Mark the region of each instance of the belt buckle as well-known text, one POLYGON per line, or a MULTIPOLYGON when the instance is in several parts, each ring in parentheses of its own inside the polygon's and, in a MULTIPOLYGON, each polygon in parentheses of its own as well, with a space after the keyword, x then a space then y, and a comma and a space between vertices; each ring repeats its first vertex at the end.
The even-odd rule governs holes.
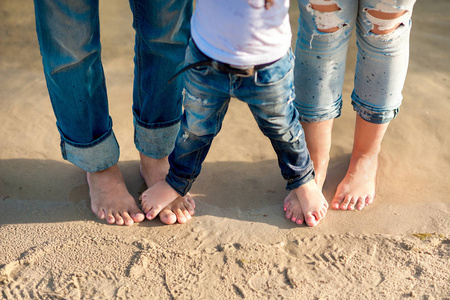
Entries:
POLYGON ((241 73, 236 74, 237 76, 242 77, 250 77, 254 76, 255 72, 255 68, 253 67, 250 68, 246 69, 239 69, 239 71, 243 72, 241 73))

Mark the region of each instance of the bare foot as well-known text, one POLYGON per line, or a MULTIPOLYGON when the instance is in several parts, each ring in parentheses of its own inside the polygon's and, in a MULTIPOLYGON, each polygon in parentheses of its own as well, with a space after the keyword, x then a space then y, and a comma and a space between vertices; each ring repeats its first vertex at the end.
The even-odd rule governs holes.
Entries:
MULTIPOLYGON (((188 194, 184 197, 179 197, 161 210, 160 215, 160 220, 164 223, 170 225, 177 222, 183 224, 190 220, 195 212, 195 203, 190 194, 188 194)), ((159 182, 164 181, 169 169, 169 165, 167 156, 161 159, 154 159, 140 153, 141 162, 140 169, 141 174, 148 188, 153 186, 159 182)))
POLYGON ((356 209, 361 210, 366 206, 373 202, 375 195, 376 176, 378 167, 378 155, 381 149, 381 143, 388 127, 389 123, 378 124, 367 122, 357 115, 355 128, 354 143, 349 167, 346 175, 338 187, 335 195, 331 203, 332 209, 351 210, 356 209))
POLYGON ((167 206, 177 199, 180 195, 164 180, 157 183, 143 193, 140 198, 142 202, 142 207, 143 211, 146 215, 146 219, 152 220, 167 206))
POLYGON ((188 194, 184 197, 179 197, 160 211, 159 215, 161 222, 166 224, 171 225, 177 222, 181 224, 185 223, 191 219, 195 212, 195 203, 191 196, 188 194))
POLYGON ((101 219, 105 219, 109 224, 126 225, 131 225, 143 221, 145 217, 141 210, 137 206, 134 199, 129 193, 127 189, 123 177, 117 164, 105 170, 93 173, 87 173, 87 179, 90 190, 91 206, 92 211, 101 219))
POLYGON ((303 224, 304 220, 304 217, 300 202, 297 197, 294 191, 290 191, 290 192, 284 201, 284 205, 285 217, 298 224, 303 224))
POLYGON ((358 155, 353 153, 350 164, 346 175, 338 187, 335 195, 331 202, 331 206, 333 209, 350 210, 355 210, 353 209, 361 210, 366 206, 372 203, 375 197, 375 193, 376 177, 378 165, 378 154, 371 155, 363 154, 358 155))
POLYGON ((295 223, 300 224, 304 222, 309 226, 313 227, 319 224, 319 223, 325 216, 327 211, 328 205, 326 200, 321 192, 320 188, 314 180, 312 180, 307 183, 292 191, 290 193, 286 198, 284 202, 284 210, 286 211, 285 216, 295 223))

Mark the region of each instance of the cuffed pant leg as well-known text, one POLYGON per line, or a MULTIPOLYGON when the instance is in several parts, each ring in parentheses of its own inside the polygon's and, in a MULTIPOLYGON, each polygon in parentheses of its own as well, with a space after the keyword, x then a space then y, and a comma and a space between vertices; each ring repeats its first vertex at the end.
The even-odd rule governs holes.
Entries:
POLYGON ((62 153, 64 158, 87 171, 92 172, 99 171, 112 165, 117 161, 119 150, 112 131, 112 123, 109 115, 104 73, 101 61, 101 52, 98 7, 98 0, 63 1, 47 0, 35 1, 36 29, 44 68, 44 72, 52 105, 57 121, 57 126, 61 136, 62 153))
POLYGON ((168 82, 184 62, 185 50, 190 37, 190 18, 192 14, 193 5, 192 0, 169 1, 159 0, 150 1, 136 0, 130 0, 130 5, 134 18, 133 26, 136 30, 135 59, 135 75, 133 97, 133 109, 135 129, 135 143, 138 150, 145 155, 154 158, 161 158, 166 156, 172 151, 175 139, 178 132, 180 118, 182 111, 182 90, 183 86, 182 75, 169 84, 168 82))

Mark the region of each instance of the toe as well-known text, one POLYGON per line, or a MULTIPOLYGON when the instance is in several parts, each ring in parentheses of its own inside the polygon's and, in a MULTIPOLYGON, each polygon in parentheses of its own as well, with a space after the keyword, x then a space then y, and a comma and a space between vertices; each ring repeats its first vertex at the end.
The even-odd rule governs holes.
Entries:
POLYGON ((360 211, 365 207, 366 203, 367 202, 363 199, 362 198, 358 199, 358 201, 356 205, 356 209, 360 211))
POLYGON ((287 219, 291 219, 293 214, 292 212, 293 211, 289 209, 285 209, 285 216, 287 219))
POLYGON ((347 210, 348 206, 352 199, 352 196, 348 195, 344 197, 344 199, 340 206, 340 209, 343 210, 347 210))
POLYGON ((96 210, 92 208, 92 211, 94 211, 98 218, 102 219, 103 221, 106 217, 106 215, 103 209, 97 210, 96 210))
POLYGON ((187 222, 186 216, 184 214, 181 209, 177 208, 179 209, 175 209, 174 212, 176 216, 178 223, 183 224, 187 222))
POLYGON ((130 212, 130 216, 132 219, 134 223, 138 223, 143 221, 145 219, 145 215, 143 214, 141 210, 137 209, 134 210, 130 212))
POLYGON ((368 195, 365 200, 365 204, 366 206, 373 203, 375 196, 376 195, 368 195))
POLYGON ((191 214, 188 212, 190 211, 184 210, 183 213, 184 214, 187 221, 191 220, 192 218, 191 214))
POLYGON ((124 223, 126 226, 130 226, 134 224, 134 222, 132 218, 131 217, 128 212, 123 212, 122 215, 124 222, 124 223))
POLYGON ((152 207, 146 214, 146 218, 149 220, 153 220, 158 214, 158 212, 152 207))
POLYGON ((112 212, 113 211, 104 211, 105 216, 106 214, 105 220, 106 218, 107 223, 112 224, 113 224, 117 221, 116 220, 112 212))
POLYGON ((184 203, 185 210, 187 210, 188 214, 191 216, 195 214, 195 203, 191 196, 184 198, 187 200, 184 203))
POLYGON ((316 219, 311 213, 308 213, 305 217, 305 221, 308 226, 313 227, 317 225, 318 225, 319 222, 316 219))
POLYGON ((293 221, 298 224, 302 224, 304 221, 304 217, 300 211, 299 215, 295 216, 295 219, 297 220, 293 221))
POLYGON ((177 218, 175 214, 169 209, 164 209, 166 210, 161 211, 159 215, 160 217, 161 222, 165 223, 163 224, 171 225, 176 223, 177 222, 177 218))
POLYGON ((332 200, 331 204, 331 208, 337 210, 340 208, 340 205, 342 201, 342 197, 334 197, 332 200))
POLYGON ((354 210, 355 206, 360 200, 360 198, 353 197, 350 202, 348 206, 348 210, 354 210))
POLYGON ((193 211, 195 209, 196 205, 194 200, 190 194, 188 193, 185 197, 186 201, 191 205, 193 211))
POLYGON ((118 213, 114 213, 115 220, 115 224, 120 225, 124 225, 124 220, 122 216, 118 213))

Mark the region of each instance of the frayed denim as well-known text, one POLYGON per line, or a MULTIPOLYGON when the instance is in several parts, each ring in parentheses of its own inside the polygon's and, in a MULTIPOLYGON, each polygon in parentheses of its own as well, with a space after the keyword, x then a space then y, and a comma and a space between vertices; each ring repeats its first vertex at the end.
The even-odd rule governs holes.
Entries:
POLYGON ((409 40, 411 25, 411 16, 415 0, 333 0, 324 2, 323 0, 299 0, 300 13, 298 34, 295 53, 296 58, 295 77, 296 95, 295 104, 300 114, 300 120, 304 122, 316 122, 328 120, 339 116, 342 108, 342 94, 344 79, 346 58, 349 41, 352 31, 356 28, 357 47, 358 51, 354 82, 354 89, 351 97, 353 106, 358 115, 366 121, 379 124, 389 122, 397 115, 402 101, 402 91, 407 71, 409 56, 409 40), (406 11, 401 17, 393 20, 384 20, 376 18, 369 14, 370 10, 390 13, 401 11, 406 11), (313 5, 326 5, 335 4, 338 10, 330 12, 321 12, 313 8, 313 5), (376 26, 381 29, 393 28, 397 24, 401 25, 390 33, 381 35, 373 33, 372 29, 376 26), (325 33, 327 28, 339 28, 336 32, 325 33))

